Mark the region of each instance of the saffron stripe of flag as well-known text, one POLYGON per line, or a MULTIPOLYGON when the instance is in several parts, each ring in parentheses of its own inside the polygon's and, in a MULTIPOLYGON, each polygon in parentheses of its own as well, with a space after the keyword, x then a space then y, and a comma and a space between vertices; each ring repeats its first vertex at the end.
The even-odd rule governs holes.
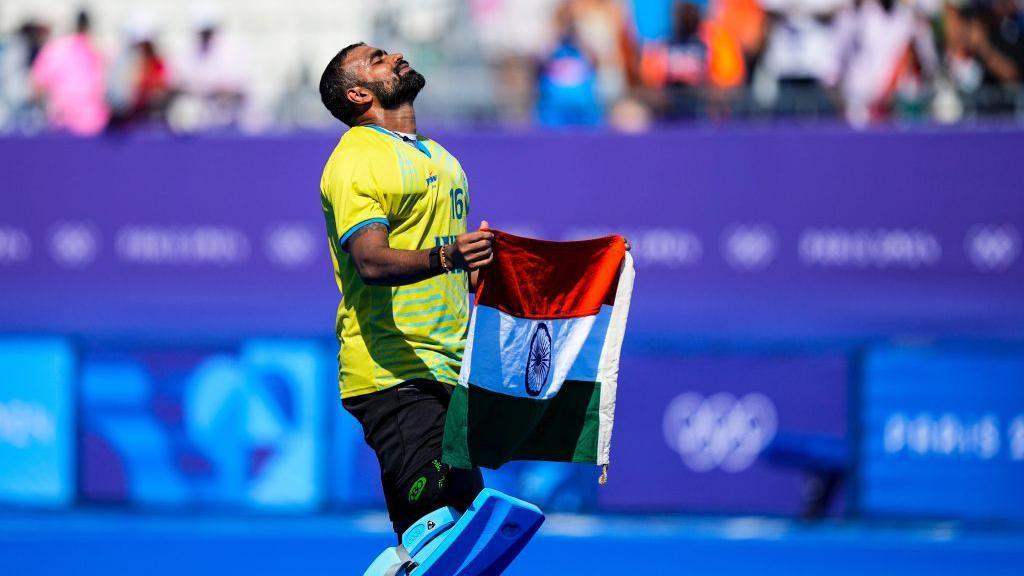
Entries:
POLYGON ((619 358, 634 276, 632 261, 621 237, 614 236, 575 242, 550 242, 523 238, 495 231, 495 261, 482 271, 460 377, 447 413, 443 461, 460 469, 475 466, 497 468, 510 460, 542 460, 608 464, 618 377, 619 358))

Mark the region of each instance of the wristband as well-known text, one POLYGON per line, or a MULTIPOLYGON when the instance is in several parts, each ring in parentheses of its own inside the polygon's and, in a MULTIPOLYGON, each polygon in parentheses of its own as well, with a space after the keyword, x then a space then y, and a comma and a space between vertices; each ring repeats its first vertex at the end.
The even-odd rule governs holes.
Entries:
POLYGON ((448 259, 445 249, 447 245, 443 245, 439 247, 439 255, 440 265, 442 269, 446 272, 451 271, 451 265, 448 259))
POLYGON ((436 270, 443 269, 440 257, 441 247, 433 247, 428 253, 428 265, 431 270, 436 270))

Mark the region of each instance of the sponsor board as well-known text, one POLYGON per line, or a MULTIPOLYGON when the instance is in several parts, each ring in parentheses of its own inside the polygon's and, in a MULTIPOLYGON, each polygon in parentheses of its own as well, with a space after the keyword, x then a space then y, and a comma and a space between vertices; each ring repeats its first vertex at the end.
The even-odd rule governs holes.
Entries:
MULTIPOLYGON (((843 442, 846 432, 847 361, 841 356, 653 356, 629 353, 623 355, 608 484, 598 491, 600 508, 615 511, 799 514, 805 471, 766 459, 765 453, 775 442, 786 441, 788 448, 801 443, 843 442)), ((838 502, 832 512, 843 508, 838 502)))
POLYGON ((84 501, 164 507, 236 508, 280 510, 313 510, 324 501, 322 486, 326 396, 324 383, 333 371, 326 361, 331 356, 312 342, 251 340, 234 349, 117 348, 91 349, 84 354, 81 372, 80 493, 84 501))
POLYGON ((64 506, 73 502, 74 484, 73 437, 75 429, 73 402, 74 355, 69 343, 60 340, 0 338, 0 502, 40 506, 64 506))
MULTIPOLYGON (((567 169, 565 139, 552 134, 512 134, 498 147, 491 135, 453 134, 438 136, 468 170, 475 190, 471 225, 485 218, 497 229, 551 240, 569 240, 615 233, 629 238, 639 277, 630 320, 631 332, 731 339, 842 338, 912 333, 959 336, 968 325, 972 335, 1015 335, 1024 321, 1024 266, 1020 265, 1024 203, 1010 172, 996 172, 982 184, 962 167, 996 160, 1011 166, 1024 135, 981 132, 966 138, 938 138, 906 130, 838 137, 828 132, 772 130, 759 134, 669 132, 632 140, 616 134, 589 134, 586 146, 573 146, 573 163, 587 170, 567 169), (508 147, 512 145, 535 184, 508 177, 508 147), (921 163, 929 164, 927 178, 943 186, 922 185, 921 163), (960 158, 961 162, 933 163, 935 157, 960 158)), ((44 141, 28 148, 14 141, 0 142, 0 155, 9 159, 8 188, 33 192, 0 196, 0 268, 5 290, 0 303, 0 324, 21 331, 73 332, 86 335, 119 333, 288 334, 318 337, 339 303, 321 206, 303 190, 316 190, 324 154, 336 144, 332 137, 293 137, 260 139, 145 140, 120 150, 102 141, 83 141, 58 171, 24 170, 61 152, 44 141)))
POLYGON ((822 229, 810 228, 801 233, 798 245, 798 253, 801 264, 809 267, 894 268, 902 267, 910 269, 937 266, 943 257, 941 244, 934 233, 918 229, 822 229))
POLYGON ((1024 389, 1024 355, 955 350, 882 348, 871 352, 866 359, 861 396, 858 499, 862 514, 878 516, 961 518, 996 520, 1024 520, 1024 389))

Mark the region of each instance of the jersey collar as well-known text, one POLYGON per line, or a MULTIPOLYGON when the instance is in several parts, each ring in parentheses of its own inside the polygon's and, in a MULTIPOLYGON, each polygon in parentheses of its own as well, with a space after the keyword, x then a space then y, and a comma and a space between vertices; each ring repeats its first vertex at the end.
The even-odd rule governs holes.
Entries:
POLYGON ((422 141, 418 139, 414 140, 410 140, 399 135, 394 132, 375 124, 366 124, 365 127, 371 128, 377 131, 388 135, 401 141, 409 144, 413 146, 429 158, 432 158, 431 154, 428 148, 424 145, 422 141))

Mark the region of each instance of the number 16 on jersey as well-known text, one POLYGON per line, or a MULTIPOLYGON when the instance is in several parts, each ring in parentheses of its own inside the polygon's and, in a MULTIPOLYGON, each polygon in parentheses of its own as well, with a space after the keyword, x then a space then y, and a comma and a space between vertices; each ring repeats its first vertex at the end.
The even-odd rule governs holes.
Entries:
POLYGON ((464 199, 464 191, 460 188, 449 190, 451 213, 451 219, 462 219, 464 216, 465 208, 464 199))

